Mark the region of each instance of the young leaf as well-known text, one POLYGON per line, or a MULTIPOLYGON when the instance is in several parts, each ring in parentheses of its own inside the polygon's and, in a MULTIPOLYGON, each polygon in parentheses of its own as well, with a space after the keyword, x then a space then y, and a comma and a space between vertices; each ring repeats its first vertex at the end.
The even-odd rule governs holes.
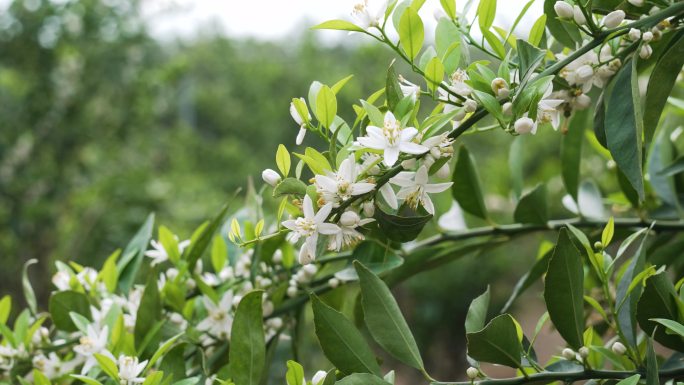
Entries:
POLYGON ((198 237, 192 241, 188 248, 186 248, 183 254, 183 259, 187 260, 190 270, 192 270, 197 262, 208 247, 214 234, 224 222, 225 217, 232 202, 238 194, 235 194, 229 201, 225 203, 219 212, 202 230, 198 237))
POLYGON ((546 224, 548 221, 548 210, 546 198, 546 189, 544 184, 540 184, 535 187, 535 189, 522 196, 516 207, 514 214, 514 220, 519 223, 546 224))
POLYGON ((39 262, 37 259, 30 259, 24 264, 22 272, 22 282, 23 290, 27 305, 31 312, 34 316, 37 312, 37 303, 35 294, 32 286, 28 277, 28 267, 39 262))
POLYGON ((287 362, 287 368, 286 379, 287 385, 301 385, 306 383, 305 381, 303 367, 298 363, 289 359, 287 362))
POLYGON ((660 383, 658 368, 658 364, 656 355, 653 344, 653 340, 647 336, 646 361, 646 384, 651 385, 659 385, 660 383))
POLYGON ((116 363, 106 356, 101 354, 95 353, 94 355, 100 367, 109 377, 118 382, 119 380, 119 376, 118 369, 116 363))
POLYGON ((424 371, 423 361, 414 338, 403 316, 395 299, 386 284, 372 272, 356 260, 354 265, 358 274, 361 290, 364 319, 372 336, 380 346, 398 360, 419 370, 424 371))
POLYGON ((481 31, 488 31, 492 25, 496 14, 497 0, 481 0, 479 3, 477 13, 479 26, 481 31))
POLYGON ((466 147, 462 146, 459 152, 458 158, 454 168, 453 177, 452 194, 463 210, 478 217, 485 219, 487 218, 487 212, 482 195, 479 178, 474 164, 474 160, 470 155, 466 147))
POLYGON ((482 32, 485 39, 489 44, 499 58, 505 58, 506 54, 505 48, 503 44, 496 35, 488 30, 482 32))
POLYGON ((404 12, 400 19, 398 32, 399 32, 401 46, 411 61, 416 58, 422 47, 424 39, 424 27, 421 19, 416 10, 410 7, 404 11, 404 12))
POLYGON ((545 281, 544 297, 551 320, 561 335, 572 348, 579 349, 583 344, 584 319, 583 304, 583 291, 584 273, 580 254, 571 241, 567 229, 563 228, 560 232, 553 255, 550 260, 545 281))
POLYGON ((262 300, 263 292, 256 290, 250 292, 242 298, 237 308, 231 331, 231 340, 229 354, 230 359, 229 365, 231 377, 236 384, 253 385, 259 385, 265 364, 265 340, 263 328, 262 300))
POLYGON ((444 66, 441 61, 438 57, 433 57, 428 63, 425 69, 425 76, 427 83, 428 88, 434 93, 439 87, 439 85, 442 81, 444 76, 444 66))
POLYGON ((440 0, 440 3, 444 11, 447 15, 449 18, 454 19, 456 18, 456 4, 455 0, 440 0))
POLYGON ((466 333, 473 333, 481 330, 485 326, 487 315, 490 299, 490 288, 488 286, 485 292, 474 299, 471 303, 466 314, 465 327, 466 333))
POLYGON ((330 87, 323 85, 320 89, 316 97, 316 109, 315 113, 318 120, 324 127, 329 128, 332 124, 337 113, 337 102, 335 94, 330 87))
POLYGON ((324 22, 312 27, 312 29, 319 29, 338 30, 342 30, 358 32, 365 32, 364 29, 350 22, 343 20, 331 20, 324 22))
POLYGON ((544 13, 535 22, 532 27, 529 34, 528 41, 531 44, 535 46, 539 46, 539 42, 540 43, 543 37, 546 25, 546 21, 547 17, 544 13))
MULTIPOLYGON (((398 77, 393 65, 390 65, 387 72, 386 84, 386 88, 385 92, 389 109, 393 111, 399 103, 404 97, 401 87, 398 81, 398 77)), ((379 110, 372 109, 376 107, 371 105, 371 112, 369 108, 365 108, 367 103, 365 105, 363 100, 362 104, 369 115, 369 119, 375 124, 379 124, 383 121, 382 114, 379 110), (376 116, 371 116, 372 113, 376 116)))
POLYGON ((521 368, 521 360, 522 346, 515 320, 508 314, 502 314, 493 319, 480 331, 472 333, 467 333, 467 347, 468 355, 474 359, 480 361, 503 365, 515 368, 521 368))
POLYGON ((577 203, 578 199, 578 194, 580 174, 581 151, 585 129, 589 123, 589 110, 584 110, 580 111, 576 111, 570 120, 567 133, 562 136, 561 149, 561 176, 567 192, 577 203))
POLYGON ((311 300, 314 317, 315 332, 325 355, 332 364, 343 373, 347 374, 358 373, 367 373, 377 375, 381 374, 379 366, 372 351, 354 324, 337 311, 325 304, 317 296, 312 295, 311 300))
POLYGON ((614 233, 614 218, 611 216, 603 231, 602 232, 601 241, 604 247, 607 247, 610 243, 613 237, 614 233))
POLYGON ((214 237, 212 242, 211 257, 212 266, 215 272, 218 273, 223 269, 227 261, 228 257, 228 251, 226 243, 222 235, 217 234, 214 237))
POLYGON ((282 143, 278 147, 276 154, 276 163, 278 168, 283 176, 286 177, 288 176, 290 170, 291 162, 290 154, 286 147, 282 143))

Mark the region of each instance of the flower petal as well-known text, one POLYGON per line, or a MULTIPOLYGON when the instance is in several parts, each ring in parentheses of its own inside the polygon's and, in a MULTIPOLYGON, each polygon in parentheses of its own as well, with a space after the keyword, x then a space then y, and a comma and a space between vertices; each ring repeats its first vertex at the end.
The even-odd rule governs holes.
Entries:
POLYGON ((351 195, 360 195, 371 191, 375 188, 375 184, 371 183, 354 183, 351 187, 351 195))
POLYGON ((399 144, 399 148, 402 152, 416 155, 425 153, 430 149, 426 147, 412 142, 402 142, 399 144))
POLYGON ((383 162, 389 167, 393 166, 397 161, 399 156, 399 148, 392 146, 394 147, 388 147, 384 149, 384 158, 383 162))
POLYGON ((304 215, 305 218, 310 219, 314 218, 315 214, 313 207, 313 203, 309 195, 305 195, 302 207, 304 215))
POLYGON ((322 223, 317 226, 317 228, 318 232, 322 234, 329 235, 335 234, 339 232, 340 231, 340 227, 332 223, 322 223))
POLYGON ((444 191, 450 188, 453 184, 453 182, 447 182, 445 183, 428 184, 424 186, 424 188, 425 192, 430 193, 439 193, 444 191))
POLYGON ((314 222, 316 222, 316 224, 320 224, 325 222, 325 221, 332 211, 333 205, 332 203, 328 203, 319 209, 319 211, 315 214, 314 218, 314 222))
POLYGON ((392 185, 386 184, 385 184, 380 187, 379 192, 380 192, 382 197, 385 201, 391 208, 396 210, 398 208, 398 204, 396 195, 394 191, 391 186, 392 185))

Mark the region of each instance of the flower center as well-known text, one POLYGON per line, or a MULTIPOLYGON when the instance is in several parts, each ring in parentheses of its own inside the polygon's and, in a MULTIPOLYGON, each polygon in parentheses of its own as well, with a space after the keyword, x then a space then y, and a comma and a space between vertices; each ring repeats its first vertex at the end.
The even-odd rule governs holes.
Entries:
POLYGON ((385 122, 383 129, 383 134, 387 140, 388 144, 392 146, 396 145, 399 142, 401 134, 401 128, 397 120, 389 122, 385 122))
POLYGON ((316 224, 313 220, 301 217, 296 220, 296 226, 300 234, 307 237, 313 235, 316 231, 316 224))
POLYGON ((338 183, 338 194, 341 199, 345 200, 351 197, 351 183, 345 180, 339 180, 338 183))

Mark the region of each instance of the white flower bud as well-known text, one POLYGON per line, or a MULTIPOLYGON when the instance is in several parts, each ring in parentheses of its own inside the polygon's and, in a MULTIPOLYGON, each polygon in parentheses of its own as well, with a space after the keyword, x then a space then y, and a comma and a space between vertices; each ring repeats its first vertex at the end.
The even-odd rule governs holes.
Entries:
POLYGON ((491 83, 491 88, 495 95, 496 96, 500 98, 504 98, 508 97, 510 92, 508 86, 507 82, 502 78, 495 78, 491 83))
POLYGON ((401 162, 401 166, 405 169, 410 169, 414 167, 416 163, 416 160, 414 159, 408 159, 401 162))
POLYGON ((305 135, 307 131, 305 127, 301 126, 299 131, 296 137, 296 142, 295 140, 296 145, 301 145, 304 139, 305 135))
POLYGON ((272 302, 270 301, 264 301, 262 305, 262 308, 263 316, 266 317, 270 316, 273 312, 274 310, 274 306, 272 302))
POLYGON ((576 5, 573 8, 573 16, 575 23, 579 25, 583 25, 586 24, 586 19, 580 7, 576 5))
POLYGON ((574 100, 573 106, 577 109, 579 110, 583 110, 589 107, 591 103, 591 99, 588 95, 584 94, 579 94, 574 100))
POLYGON ((278 263, 278 264, 282 262, 283 254, 281 250, 277 248, 273 255, 272 259, 274 263, 278 263))
POLYGON ((625 12, 622 10, 617 10, 610 13, 604 17, 603 22, 604 26, 610 29, 618 27, 622 23, 625 18, 625 12))
POLYGON ((503 113, 505 115, 510 115, 512 112, 512 103, 510 102, 505 102, 502 107, 503 113))
MULTIPOLYGON (((636 41, 640 39, 642 34, 641 35, 641 31, 639 29, 631 28, 628 34, 628 36, 629 40, 634 41, 636 41)), ((652 35, 651 33, 651 37, 652 39, 652 35)))
POLYGON ((287 290, 287 296, 291 298, 296 296, 298 292, 298 290, 296 286, 289 286, 287 290))
POLYGON ((562 357, 566 359, 567 360, 574 360, 576 356, 575 357, 575 353, 572 349, 568 348, 566 348, 562 350, 562 357))
POLYGON ((337 288, 340 284, 340 283, 339 279, 335 278, 331 278, 328 280, 328 284, 332 289, 337 288))
POLYGON ((477 102, 471 99, 467 99, 464 104, 464 108, 467 113, 471 113, 476 111, 477 107, 477 102))
MULTIPOLYGON (((290 105, 290 109, 289 109, 291 116, 293 119, 297 124, 297 125, 301 126, 307 121, 312 118, 308 112, 308 107, 307 110, 307 119, 306 119, 302 116, 301 116, 294 103, 295 102, 291 102, 290 105)), ((300 97, 299 99, 304 106, 306 106, 306 103, 304 99, 300 97)))
POLYGON ((627 351, 626 346, 619 342, 615 342, 612 346, 612 351, 616 354, 620 355, 624 355, 627 351))
POLYGON ((340 220, 340 224, 346 227, 353 227, 351 228, 358 226, 360 219, 359 215, 355 212, 350 210, 351 211, 346 211, 341 215, 340 220))
POLYGON ((583 83, 587 81, 593 76, 594 72, 592 66, 588 64, 584 64, 575 70, 576 75, 579 81, 583 83))
POLYGON ((467 367, 466 373, 467 377, 472 380, 478 377, 479 373, 479 371, 477 368, 473 367, 469 367, 468 369, 467 367))
POLYGON ((456 121, 460 121, 464 119, 466 114, 466 112, 464 109, 460 109, 456 114, 453 119, 456 121))
POLYGON ((522 117, 517 120, 514 124, 514 128, 516 133, 521 134, 527 134, 533 131, 534 127, 534 122, 531 118, 527 117, 522 117))
POLYGON ((325 380, 327 373, 324 371, 317 371, 312 378, 311 383, 313 385, 322 385, 324 380, 325 380))
POLYGON ((232 303, 233 307, 237 308, 243 297, 242 295, 234 295, 232 303))
POLYGON ((653 51, 651 46, 648 44, 644 44, 641 48, 640 52, 639 53, 640 58, 645 59, 649 59, 652 54, 653 51))
POLYGON ((448 163, 446 163, 436 172, 436 176, 440 178, 444 178, 445 179, 450 177, 451 173, 450 167, 448 163))
POLYGON ((568 3, 564 1, 557 1, 554 5, 554 9, 559 18, 565 19, 569 19, 573 18, 574 14, 573 11, 573 7, 568 3))
POLYGON ((318 269, 316 266, 317 265, 309 264, 304 266, 303 265, 302 269, 307 276, 310 277, 314 276, 317 273, 318 269))
POLYGON ((275 187, 281 180, 281 178, 279 174, 275 171, 271 169, 265 169, 262 173, 262 178, 265 182, 273 187, 275 187))
POLYGON ((653 6, 649 11, 649 15, 652 15, 658 13, 660 10, 660 8, 656 6, 653 6))
POLYGON ((642 34, 642 38, 645 42, 649 42, 653 40, 654 35, 651 31, 647 31, 642 34))
POLYGON ((630 4, 634 6, 639 7, 643 6, 645 2, 644 0, 627 0, 630 4))
POLYGON ((585 346, 582 346, 578 351, 579 355, 584 359, 585 359, 588 357, 590 353, 589 349, 585 346))
POLYGON ((374 216, 375 210, 374 202, 371 200, 362 203, 361 205, 364 215, 369 218, 374 216))

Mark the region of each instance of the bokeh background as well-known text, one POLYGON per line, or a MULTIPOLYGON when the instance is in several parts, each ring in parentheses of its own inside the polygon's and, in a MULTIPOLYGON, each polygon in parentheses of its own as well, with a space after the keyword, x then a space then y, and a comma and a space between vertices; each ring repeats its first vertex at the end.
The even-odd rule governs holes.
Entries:
MULTIPOLYGON (((20 268, 26 260, 36 257, 40 262, 30 276, 41 298, 47 298, 54 261, 67 259, 98 267, 115 248, 124 246, 150 212, 155 212, 159 221, 184 237, 218 209, 228 196, 251 180, 260 183, 260 170, 274 165, 274 155, 278 142, 293 147, 297 128, 288 114, 291 97, 305 96, 313 79, 330 84, 350 74, 355 75, 338 97, 342 117, 353 119, 352 103, 382 87, 393 53, 362 36, 309 30, 310 26, 331 18, 347 18, 354 1, 277 1, 195 0, 191 1, 137 0, 4 0, 0 2, 0 264, 0 294, 10 293, 20 300, 20 268)), ((467 305, 493 281, 493 308, 500 308, 517 279, 535 258, 541 235, 532 235, 515 246, 474 257, 467 257, 442 269, 414 277, 396 290, 433 372, 441 378, 460 377, 465 363, 463 325, 467 305)), ((512 137, 497 130, 463 137, 478 160, 492 211, 511 211, 508 151, 512 137)), ((559 203, 563 192, 556 160, 560 141, 558 133, 545 132, 526 140, 524 171, 527 188, 552 177, 548 187, 555 217, 569 214, 559 203)), ((530 331, 543 311, 538 297, 522 300, 527 306, 515 310, 530 331)), ((509 26, 522 6, 522 1, 500 1, 498 25, 509 26)), ((423 12, 429 26, 438 1, 428 0, 423 12)), ((585 176, 602 163, 599 157, 585 162, 585 176)), ((528 14, 532 21, 541 14, 537 3, 528 14)), ((400 66, 398 71, 417 82, 408 69, 400 66)), ((530 23, 522 22, 519 36, 523 38, 530 23)))

